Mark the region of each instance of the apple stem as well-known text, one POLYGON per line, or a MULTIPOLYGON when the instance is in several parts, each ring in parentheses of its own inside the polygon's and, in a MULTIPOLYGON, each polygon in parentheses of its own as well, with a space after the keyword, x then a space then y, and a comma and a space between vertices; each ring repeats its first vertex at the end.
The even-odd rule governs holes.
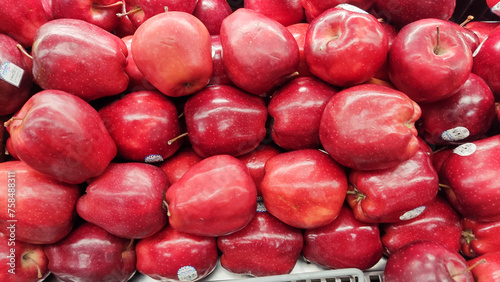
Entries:
POLYGON ((451 189, 451 186, 445 184, 439 183, 439 185, 438 185, 440 188, 451 189))
POLYGON ((142 8, 141 7, 137 7, 133 9, 124 13, 119 13, 115 14, 119 17, 122 17, 127 16, 134 13, 141 11, 142 11, 142 8))
POLYGON ((186 132, 184 133, 169 140, 168 140, 167 144, 170 145, 179 139, 180 139, 188 135, 188 133, 186 132))
POLYGON ((169 10, 168 6, 164 6, 164 12, 168 12, 169 10))
POLYGON ((473 231, 468 231, 464 230, 463 232, 462 230, 461 236, 464 237, 468 245, 471 241, 477 238, 475 236, 472 232, 473 231))
POLYGON ((286 79, 287 80, 291 79, 299 75, 299 72, 297 71, 287 76, 286 79))
POLYGON ((436 26, 437 34, 437 38, 436 45, 434 49, 434 54, 438 55, 439 51, 440 39, 440 27, 438 26, 436 26))
POLYGON ((4 127, 7 127, 5 128, 9 127, 14 120, 23 120, 23 118, 19 117, 14 117, 16 116, 12 117, 8 120, 5 122, 4 123, 4 127))
POLYGON ((164 200, 163 199, 163 204, 167 211, 167 216, 171 217, 169 216, 171 216, 171 212, 170 214, 168 203, 164 200))
POLYGON ((99 9, 105 9, 119 6, 123 6, 123 2, 121 1, 119 1, 114 3, 106 5, 105 5, 93 3, 92 6, 92 8, 99 9))
POLYGON ((470 15, 469 15, 465 21, 460 24, 461 27, 464 27, 467 23, 471 22, 474 18, 474 16, 470 15))
POLYGON ((482 258, 484 259, 479 260, 475 263, 463 271, 457 274, 452 275, 452 279, 453 278, 456 276, 462 275, 469 272, 476 267, 482 264, 487 263, 486 259, 482 258))
POLYGON ((23 260, 28 260, 32 261, 35 265, 37 269, 38 274, 38 278, 42 278, 43 276, 41 270, 39 266, 34 259, 29 256, 29 254, 33 253, 34 252, 31 252, 24 254, 22 257, 23 260))
POLYGON ((385 22, 383 18, 377 18, 377 21, 381 23, 385 22))
POLYGON ((132 248, 134 241, 133 237, 130 241, 130 242, 126 248, 125 247, 124 251, 130 250, 132 248))
POLYGON ((184 116, 184 112, 182 112, 182 113, 178 115, 178 119, 179 119, 184 116))
POLYGON ((21 44, 18 44, 16 45, 17 47, 22 53, 23 54, 32 60, 33 60, 33 58, 26 50, 21 44))

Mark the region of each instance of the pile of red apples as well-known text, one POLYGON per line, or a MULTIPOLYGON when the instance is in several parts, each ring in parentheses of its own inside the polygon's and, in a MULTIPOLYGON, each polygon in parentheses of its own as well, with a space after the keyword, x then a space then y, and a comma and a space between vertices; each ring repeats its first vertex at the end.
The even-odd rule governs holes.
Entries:
MULTIPOLYGON (((4 126, 0 132, 0 189, 0 281, 41 281, 53 276, 61 281, 126 281, 137 274, 164 281, 194 281, 206 278, 218 265, 229 272, 254 276, 290 274, 299 259, 326 269, 353 268, 367 270, 385 258, 384 281, 500 281, 500 115, 496 104, 500 97, 500 22, 471 21, 462 23, 452 17, 458 6, 455 0, 247 0, 231 5, 225 0, 4 0, 0 12, 0 117, 4 126)), ((500 7, 497 1, 474 0, 472 5, 484 6, 495 20, 500 7)))

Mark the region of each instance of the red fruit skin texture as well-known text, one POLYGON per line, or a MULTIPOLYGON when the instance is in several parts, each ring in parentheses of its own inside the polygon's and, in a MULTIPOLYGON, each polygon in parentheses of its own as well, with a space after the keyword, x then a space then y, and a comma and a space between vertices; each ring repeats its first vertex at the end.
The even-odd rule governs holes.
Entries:
POLYGON ((469 260, 466 264, 470 267, 476 264, 476 263, 480 263, 471 270, 472 273, 476 282, 481 282, 500 281, 500 251, 488 253, 474 259, 469 260), (486 262, 482 262, 483 259, 486 262))
POLYGON ((486 222, 480 222, 466 218, 462 218, 463 229, 464 233, 461 239, 461 250, 464 255, 470 258, 474 258, 492 252, 496 252, 500 251, 500 240, 498 236, 500 229, 500 221, 486 222))
POLYGON ((231 272, 241 274, 247 274, 260 277, 265 276, 287 274, 291 272, 295 265, 303 247, 303 236, 301 230, 290 226, 284 223, 265 211, 258 211, 254 218, 244 229, 229 235, 218 237, 218 248, 222 251, 221 260, 222 267, 231 272))
POLYGON ((130 240, 118 237, 111 234, 99 227, 90 223, 84 223, 76 228, 64 239, 53 244, 45 245, 44 249, 49 261, 49 269, 51 273, 61 281, 118 281, 123 282, 128 281, 135 271, 136 253, 130 245, 130 240))
POLYGON ((245 227, 256 213, 257 192, 253 181, 246 167, 240 160, 228 155, 216 155, 205 159, 192 166, 179 180, 168 188, 165 196, 168 206, 170 226, 179 231, 196 235, 213 237, 225 235, 235 232, 245 227))
POLYGON ((171 12, 174 11, 178 11, 183 12, 188 14, 192 14, 195 8, 198 1, 196 0, 187 0, 183 1, 171 0, 135 0, 138 5, 142 8, 144 14, 145 20, 146 20, 158 14, 164 13, 167 10, 171 12))
POLYGON ((131 92, 139 91, 144 90, 157 90, 154 86, 146 80, 144 76, 137 67, 133 58, 131 50, 131 46, 133 38, 133 35, 126 35, 128 36, 122 37, 122 39, 126 45, 127 49, 126 65, 125 70, 126 73, 129 77, 129 84, 127 89, 131 92))
POLYGON ((389 168, 411 158, 417 151, 419 144, 414 123, 420 118, 421 110, 419 106, 402 92, 381 85, 359 85, 342 90, 333 96, 326 106, 322 116, 319 133, 322 145, 332 158, 344 166, 361 170, 371 170, 389 168))
POLYGON ((220 38, 220 35, 212 35, 211 38, 212 57, 213 65, 213 71, 209 81, 208 85, 215 85, 219 84, 228 85, 233 85, 233 84, 226 72, 226 68, 223 61, 223 53, 222 46, 220 38))
POLYGON ((6 233, 10 224, 8 220, 16 220, 15 239, 23 242, 35 244, 45 244, 54 243, 60 240, 64 237, 72 230, 75 217, 75 209, 77 200, 80 195, 80 191, 76 185, 69 184, 61 182, 37 172, 21 161, 8 161, 0 164, 0 179, 5 185, 0 194, 0 199, 5 205, 0 214, 0 226, 6 233), (12 204, 9 200, 13 194, 15 198, 14 205, 8 208, 8 204, 12 204), (10 188, 10 192, 7 186, 10 182, 10 188), (10 216, 11 212, 15 217, 10 216))
POLYGON ((287 150, 292 150, 312 148, 318 148, 320 145, 319 130, 321 118, 325 107, 328 102, 338 91, 330 85, 318 79, 310 77, 299 77, 289 82, 283 86, 274 93, 268 106, 268 111, 273 120, 271 127, 271 132, 273 140, 277 145, 287 150))
POLYGON ((456 0, 429 0, 423 1, 401 0, 375 0, 374 9, 379 16, 385 19, 392 24, 400 28, 408 24, 421 19, 430 18, 435 18, 443 20, 447 20, 450 19, 455 9, 456 4, 456 0))
POLYGON ((82 183, 89 178, 100 175, 116 155, 117 150, 114 142, 105 127, 97 111, 86 102, 78 97, 63 91, 55 90, 44 90, 33 95, 15 115, 23 120, 13 120, 8 128, 12 139, 12 144, 19 159, 23 161, 38 172, 64 182, 75 184, 82 183))
MULTIPOLYGON (((165 228, 153 236, 140 240, 136 247, 137 257, 137 270, 141 273, 157 280, 170 281, 181 281, 178 272, 182 267, 189 266, 196 270, 196 279, 202 279, 212 272, 216 265, 218 256, 216 238, 193 235, 177 231, 170 226, 166 226, 165 228)), ((186 281, 195 281, 193 280, 183 280, 186 281)))
POLYGON ((56 19, 49 22, 40 27, 36 33, 32 50, 33 62, 33 74, 35 82, 43 89, 56 89, 68 92, 78 96, 88 101, 107 96, 119 94, 127 88, 130 79, 125 73, 127 50, 125 43, 118 37, 94 25, 81 20, 71 19, 56 19))
POLYGON ((301 3, 304 8, 309 14, 311 18, 315 18, 328 9, 336 6, 342 4, 348 4, 353 5, 366 11, 369 11, 373 4, 375 0, 301 0, 301 3))
POLYGON ((192 14, 199 19, 204 24, 211 35, 220 35, 220 28, 223 20, 232 13, 231 5, 225 0, 198 0, 195 8, 192 14))
POLYGON ((379 225, 375 223, 365 223, 357 220, 349 206, 344 205, 339 215, 333 222, 326 226, 306 230, 304 234, 305 245, 302 254, 309 261, 330 269, 349 268, 357 268, 363 270, 367 269, 373 266, 382 258, 383 252, 382 244, 380 240, 380 234, 379 225))
MULTIPOLYGON (((500 159, 497 157, 500 152, 500 135, 497 135, 472 142, 475 148, 471 154, 461 154, 460 148, 455 148, 454 153, 450 155, 441 169, 442 175, 441 183, 450 186, 450 189, 444 189, 447 197, 454 208, 464 217, 475 220, 487 222, 500 220, 500 206, 497 204, 500 200, 500 190, 497 176, 500 169, 500 159)), ((473 146, 471 145, 461 145, 464 146, 473 146)))
POLYGON ((113 4, 117 2, 116 0, 89 0, 85 1, 63 0, 52 0, 51 7, 52 15, 54 19, 65 18, 79 19, 95 25, 111 33, 118 25, 120 18, 115 15, 122 11, 122 5, 103 7, 105 6, 113 4))
POLYGON ((286 82, 297 69, 300 58, 299 48, 295 39, 289 31, 280 23, 255 11, 245 8, 239 8, 223 21, 220 34, 223 53, 223 61, 229 77, 234 84, 243 90, 256 95, 263 95, 286 82))
POLYGON ((293 24, 300 23, 305 19, 305 15, 304 10, 301 4, 300 0, 291 0, 287 1, 275 0, 248 0, 244 2, 244 8, 252 9, 264 15, 277 21, 286 27, 293 24))
POLYGON ((282 153, 270 158, 265 164, 265 174, 261 184, 261 191, 265 206, 270 213, 282 221, 297 228, 308 229, 327 225, 337 217, 344 201, 347 188, 347 178, 343 168, 326 154, 318 150, 312 149, 303 149, 282 153))
POLYGON ((384 247, 384 253, 388 256, 394 254, 397 250, 414 241, 423 240, 433 241, 444 245, 453 250, 458 252, 460 250, 462 229, 461 217, 457 213, 446 200, 443 196, 437 196, 433 201, 426 206, 426 210, 420 215, 413 219, 396 223, 381 224, 382 233, 381 240, 384 247))
POLYGON ((474 53, 473 65, 472 72, 477 75, 481 77, 488 85, 497 99, 497 101, 500 96, 500 69, 497 63, 498 61, 498 51, 500 44, 500 29, 496 29, 491 32, 478 49, 474 53))
MULTIPOLYGON (((350 184, 348 190, 347 201, 353 210, 357 219, 366 222, 376 222, 383 223, 398 222, 408 219, 407 213, 413 210, 426 205, 436 197, 439 189, 438 187, 439 181, 438 175, 433 166, 429 154, 420 148, 413 157, 406 161, 402 162, 395 167, 379 170, 366 171, 360 170, 352 170, 349 174, 349 178, 350 184)), ((417 213, 409 218, 420 215, 417 213)))
POLYGON ((194 152, 191 146, 184 146, 175 154, 158 165, 166 174, 168 178, 170 184, 174 184, 176 182, 184 175, 187 170, 195 164, 201 161, 204 158, 202 158, 194 152))
POLYGON ((309 27, 309 23, 297 23, 285 27, 291 32, 292 36, 296 39, 299 49, 300 58, 298 68, 297 66, 298 77, 309 77, 314 75, 310 71, 304 56, 305 39, 308 27, 309 27))
POLYGON ((480 42, 483 42, 488 36, 492 31, 500 25, 500 21, 471 21, 465 25, 465 29, 466 28, 474 32, 479 38, 480 42))
POLYGON ((233 156, 237 156, 245 154, 255 149, 265 137, 266 133, 265 125, 268 113, 264 100, 262 98, 246 93, 235 87, 224 85, 217 85, 208 87, 192 96, 184 105, 184 112, 189 140, 195 152, 202 157, 206 157, 221 154, 228 154, 233 156))
POLYGON ((138 239, 150 236, 161 230, 168 223, 167 215, 163 202, 165 193, 169 185, 168 179, 163 171, 158 167, 148 164, 128 162, 128 163, 111 163, 105 172, 92 180, 86 189, 86 193, 79 198, 77 204, 77 212, 82 218, 103 228, 112 234, 127 239, 138 239))
POLYGON ((261 190, 260 186, 265 174, 265 165, 267 161, 272 157, 282 152, 279 147, 272 144, 261 144, 254 150, 249 153, 243 155, 238 157, 247 167, 249 172, 253 179, 256 186, 257 191, 258 195, 261 195, 261 190))

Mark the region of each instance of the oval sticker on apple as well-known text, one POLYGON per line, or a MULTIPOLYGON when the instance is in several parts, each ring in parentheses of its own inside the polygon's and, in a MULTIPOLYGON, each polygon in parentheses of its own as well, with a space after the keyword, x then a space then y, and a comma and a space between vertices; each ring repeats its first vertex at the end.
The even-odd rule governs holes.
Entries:
POLYGON ((424 212, 426 208, 426 206, 420 206, 401 215, 399 219, 404 221, 405 220, 409 220, 415 218, 424 212))
POLYGON ((151 155, 146 156, 144 161, 147 163, 151 163, 162 162, 164 160, 162 156, 158 154, 151 154, 151 155))
POLYGON ((21 81, 23 77, 24 71, 24 69, 8 61, 4 62, 0 65, 0 79, 1 79, 17 87, 19 87, 21 81))
POLYGON ((344 9, 349 11, 354 12, 365 14, 369 14, 369 13, 362 9, 356 6, 349 4, 340 4, 334 7, 337 8, 344 9))
POLYGON ((196 269, 192 266, 183 266, 178 270, 177 274, 180 281, 191 281, 195 280, 198 276, 196 269))
POLYGON ((445 141, 457 141, 462 140, 468 137, 469 137, 470 133, 468 129, 464 127, 459 126, 442 132, 441 134, 441 138, 445 141))
POLYGON ((466 143, 456 147, 452 152, 461 156, 468 156, 474 153, 476 149, 476 145, 473 143, 466 143))

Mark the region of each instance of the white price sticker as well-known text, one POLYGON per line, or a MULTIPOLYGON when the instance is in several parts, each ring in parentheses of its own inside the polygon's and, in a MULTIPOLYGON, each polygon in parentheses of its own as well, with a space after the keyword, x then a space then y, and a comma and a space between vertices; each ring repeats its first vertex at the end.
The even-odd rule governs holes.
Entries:
POLYGON ((466 143, 456 147, 452 152, 461 156, 468 156, 472 154, 476 151, 476 145, 473 143, 466 143))
POLYGON ((346 10, 353 12, 364 14, 369 14, 366 11, 356 6, 349 4, 340 4, 334 7, 346 10))
POLYGON ((264 203, 262 202, 257 202, 257 212, 266 212, 267 210, 264 203))
POLYGON ((500 2, 498 3, 491 8, 492 13, 493 13, 500 16, 500 2))
POLYGON ((24 69, 8 61, 4 62, 0 65, 0 78, 5 81, 17 87, 19 87, 21 81, 24 73, 24 69))
POLYGON ((198 276, 196 269, 192 266, 183 266, 178 270, 177 275, 180 281, 192 281, 199 277, 198 276))
POLYGON ((468 137, 469 137, 470 133, 468 129, 464 127, 454 127, 456 128, 449 129, 441 133, 441 138, 445 141, 457 141, 462 140, 468 137))
POLYGON ((409 220, 415 218, 424 212, 426 208, 426 206, 421 206, 407 212, 400 216, 400 220, 409 220))
POLYGON ((161 155, 157 154, 151 154, 146 157, 144 161, 147 163, 151 163, 162 162, 164 160, 161 155))

